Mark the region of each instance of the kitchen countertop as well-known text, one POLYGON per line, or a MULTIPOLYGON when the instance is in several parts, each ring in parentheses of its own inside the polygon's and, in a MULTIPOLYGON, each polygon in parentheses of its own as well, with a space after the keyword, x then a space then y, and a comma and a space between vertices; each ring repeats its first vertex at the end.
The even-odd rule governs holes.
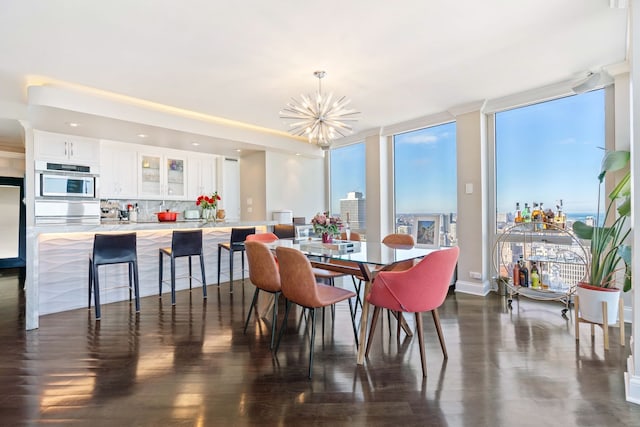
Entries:
POLYGON ((170 222, 148 221, 140 221, 136 222, 113 220, 107 220, 97 224, 46 224, 34 226, 35 234, 52 233, 96 232, 136 230, 164 230, 194 228, 211 229, 229 229, 233 227, 272 226, 278 223, 277 221, 254 221, 224 222, 212 223, 199 220, 182 220, 170 222))

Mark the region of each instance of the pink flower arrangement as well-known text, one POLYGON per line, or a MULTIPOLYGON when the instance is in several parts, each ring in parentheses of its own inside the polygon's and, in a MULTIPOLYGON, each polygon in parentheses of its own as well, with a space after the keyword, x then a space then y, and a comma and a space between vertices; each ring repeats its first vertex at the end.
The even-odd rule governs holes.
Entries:
POLYGON ((337 234, 341 225, 341 221, 339 217, 334 217, 330 216, 328 212, 319 213, 314 216, 311 221, 315 233, 320 234, 329 233, 327 234, 333 235, 337 234))
POLYGON ((196 206, 202 207, 204 209, 215 209, 217 206, 217 202, 222 199, 216 190, 211 196, 205 195, 200 195, 196 200, 196 206))

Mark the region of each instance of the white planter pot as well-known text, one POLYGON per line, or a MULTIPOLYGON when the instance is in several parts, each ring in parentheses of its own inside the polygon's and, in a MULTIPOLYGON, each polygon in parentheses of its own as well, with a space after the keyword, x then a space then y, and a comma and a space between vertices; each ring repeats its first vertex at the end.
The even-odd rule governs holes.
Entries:
POLYGON ((607 324, 612 325, 618 323, 618 317, 620 293, 620 289, 599 288, 588 285, 578 284, 577 289, 577 293, 579 300, 579 311, 578 315, 583 319, 592 322, 602 324, 603 320, 602 307, 602 302, 606 300, 607 306, 607 324))

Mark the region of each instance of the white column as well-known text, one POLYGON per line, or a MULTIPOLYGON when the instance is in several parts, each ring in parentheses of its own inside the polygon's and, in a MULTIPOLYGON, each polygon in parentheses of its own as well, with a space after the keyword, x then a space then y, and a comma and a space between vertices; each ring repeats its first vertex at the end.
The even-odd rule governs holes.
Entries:
POLYGON ((640 150, 636 148, 640 146, 640 113, 634 110, 640 109, 640 45, 637 41, 640 35, 640 0, 631 0, 630 5, 630 38, 631 44, 629 49, 631 92, 631 113, 630 134, 632 141, 631 146, 632 212, 631 225, 634 231, 633 236, 633 244, 632 266, 633 284, 635 288, 632 292, 632 318, 631 355, 628 359, 625 381, 626 400, 640 404, 640 362, 634 357, 640 354, 640 291, 636 282, 640 272, 640 233, 637 228, 640 222, 640 175, 637 171, 640 166, 640 150))
POLYGON ((488 236, 488 189, 486 117, 482 110, 483 103, 458 108, 458 111, 450 111, 456 116, 457 166, 457 232, 460 255, 458 263, 458 279, 456 283, 456 291, 478 295, 486 295, 490 290, 490 242, 488 236), (474 274, 472 278, 472 273, 479 273, 479 278, 474 274))
POLYGON ((375 242, 379 242, 387 234, 393 231, 393 200, 392 157, 390 153, 393 145, 389 142, 392 137, 386 137, 374 134, 365 137, 366 187, 366 218, 367 240, 375 242))

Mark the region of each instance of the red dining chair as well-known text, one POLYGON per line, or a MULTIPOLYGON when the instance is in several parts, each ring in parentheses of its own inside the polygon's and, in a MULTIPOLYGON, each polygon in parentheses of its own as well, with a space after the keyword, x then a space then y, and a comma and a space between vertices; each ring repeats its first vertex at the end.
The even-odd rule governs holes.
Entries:
POLYGON ((249 239, 249 237, 259 235, 249 235, 245 243, 245 249, 247 257, 249 269, 249 278, 256 288, 244 327, 245 334, 252 313, 256 304, 260 290, 270 293, 274 295, 274 300, 272 308, 272 328, 270 348, 273 348, 277 318, 278 300, 281 290, 279 269, 275 258, 272 252, 266 245, 266 244, 255 239, 249 239))
POLYGON ((312 375, 316 321, 316 309, 323 308, 344 300, 348 301, 351 314, 353 330, 357 347, 358 343, 357 333, 353 313, 353 307, 350 299, 356 296, 354 292, 337 287, 328 286, 317 282, 314 276, 310 261, 301 251, 293 248, 277 247, 275 252, 279 262, 282 292, 287 300, 284 319, 279 334, 275 350, 277 352, 283 334, 286 326, 288 314, 292 302, 310 311, 311 321, 311 331, 308 376, 310 380, 312 375))
POLYGON ((368 356, 380 309, 384 308, 398 312, 415 312, 417 334, 418 333, 423 376, 427 377, 422 317, 422 312, 431 311, 445 360, 448 356, 437 310, 444 302, 457 261, 459 253, 459 247, 452 248, 439 250, 429 254, 413 267, 403 271, 383 271, 377 274, 372 284, 371 290, 367 297, 367 301, 375 307, 366 348, 365 356, 368 356))
POLYGON ((268 232, 263 233, 251 234, 246 237, 246 242, 251 241, 257 241, 265 243, 271 243, 279 239, 278 238, 274 233, 268 232))

